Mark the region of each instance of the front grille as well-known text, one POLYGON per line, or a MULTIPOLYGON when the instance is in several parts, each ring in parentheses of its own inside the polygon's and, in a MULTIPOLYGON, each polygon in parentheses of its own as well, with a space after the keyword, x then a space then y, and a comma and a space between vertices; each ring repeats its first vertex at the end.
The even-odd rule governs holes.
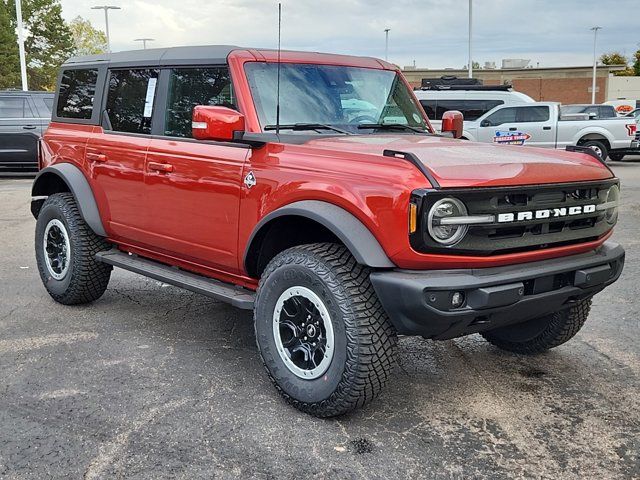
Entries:
POLYGON ((562 246, 595 240, 610 230, 614 226, 605 219, 605 211, 600 210, 568 216, 518 220, 518 212, 535 212, 541 210, 568 209, 605 203, 608 190, 613 185, 618 183, 617 179, 576 184, 563 184, 516 187, 432 190, 418 190, 413 193, 411 201, 418 206, 419 225, 416 233, 410 235, 411 246, 418 252, 478 255, 485 256, 562 246), (454 197, 465 203, 469 215, 493 215, 495 221, 486 225, 469 225, 469 231, 460 242, 450 247, 445 247, 433 240, 427 230, 427 217, 430 209, 436 201, 446 197, 454 197), (503 223, 497 221, 499 214, 514 214, 516 220, 503 223))

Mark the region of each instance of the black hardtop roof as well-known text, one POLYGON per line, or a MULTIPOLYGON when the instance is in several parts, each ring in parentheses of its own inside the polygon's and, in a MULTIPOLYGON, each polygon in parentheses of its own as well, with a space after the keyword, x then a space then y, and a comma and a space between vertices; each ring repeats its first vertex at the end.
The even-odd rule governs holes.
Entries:
POLYGON ((234 50, 242 49, 242 47, 231 45, 209 45, 205 46, 189 46, 135 50, 87 56, 71 57, 64 63, 62 67, 85 66, 107 64, 113 67, 150 66, 163 66, 209 64, 222 64, 226 63, 228 55, 234 50))

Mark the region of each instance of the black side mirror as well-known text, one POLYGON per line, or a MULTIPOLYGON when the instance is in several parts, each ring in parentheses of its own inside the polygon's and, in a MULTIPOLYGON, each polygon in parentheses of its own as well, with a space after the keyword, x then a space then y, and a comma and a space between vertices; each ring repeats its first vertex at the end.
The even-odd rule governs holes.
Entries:
POLYGON ((487 119, 486 119, 482 121, 480 125, 482 127, 487 127, 491 126, 491 122, 487 119))

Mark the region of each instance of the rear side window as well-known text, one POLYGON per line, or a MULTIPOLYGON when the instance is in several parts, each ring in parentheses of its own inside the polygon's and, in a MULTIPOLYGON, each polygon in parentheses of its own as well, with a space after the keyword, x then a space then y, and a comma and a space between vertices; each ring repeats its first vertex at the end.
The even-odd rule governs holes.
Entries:
POLYGON ((26 97, 19 97, 8 96, 4 97, 0 97, 0 118, 32 118, 33 114, 29 105, 26 97))
POLYGON ((165 136, 192 137, 192 112, 195 105, 216 105, 236 109, 228 67, 210 67, 208 68, 195 68, 175 69, 171 70, 165 120, 165 136))
POLYGON ((112 130, 123 132, 150 134, 152 113, 159 69, 129 69, 127 70, 114 70, 110 72, 106 110, 108 114, 112 130))
POLYGON ((517 122, 543 122, 548 121, 550 116, 549 111, 549 107, 545 106, 529 106, 527 107, 518 107, 517 122))
POLYGON ((57 107, 57 116, 62 118, 85 119, 91 119, 92 115, 96 84, 98 76, 98 69, 78 69, 76 70, 65 70, 62 75, 59 91, 57 107))
POLYGON ((474 99, 472 100, 421 100, 420 102, 429 118, 435 120, 441 120, 444 113, 450 110, 457 110, 463 113, 464 119, 469 121, 476 120, 490 110, 505 103, 501 100, 488 100, 474 99))

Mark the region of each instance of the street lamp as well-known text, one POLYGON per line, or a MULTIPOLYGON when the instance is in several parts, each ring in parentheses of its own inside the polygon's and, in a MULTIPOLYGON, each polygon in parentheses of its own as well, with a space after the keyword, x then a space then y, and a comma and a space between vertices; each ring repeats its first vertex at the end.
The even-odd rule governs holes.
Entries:
POLYGON ((599 26, 595 26, 590 29, 594 32, 594 37, 593 60, 593 67, 592 90, 592 96, 591 103, 595 105, 596 91, 596 73, 597 61, 596 52, 597 34, 598 30, 603 28, 599 26))
POLYGON ((472 78, 473 74, 472 51, 472 0, 469 0, 469 4, 468 27, 468 78, 472 78))
POLYGON ((108 10, 118 10, 122 7, 107 5, 103 5, 101 6, 95 6, 91 7, 91 9, 100 10, 104 10, 105 18, 106 29, 107 45, 107 51, 111 53, 110 42, 109 27, 108 14, 108 10))
POLYGON ((390 29, 389 28, 385 28, 387 29, 384 29, 385 35, 385 61, 388 61, 388 51, 389 37, 389 33, 390 29))
POLYGON ((21 80, 23 92, 28 90, 28 84, 26 66, 26 58, 24 44, 24 38, 23 25, 21 5, 21 0, 15 0, 16 9, 17 27, 17 32, 19 51, 19 56, 21 75, 21 80))
POLYGON ((146 43, 149 41, 155 41, 155 39, 151 38, 136 38, 138 39, 134 39, 134 41, 141 41, 143 45, 143 49, 146 49, 146 43))

